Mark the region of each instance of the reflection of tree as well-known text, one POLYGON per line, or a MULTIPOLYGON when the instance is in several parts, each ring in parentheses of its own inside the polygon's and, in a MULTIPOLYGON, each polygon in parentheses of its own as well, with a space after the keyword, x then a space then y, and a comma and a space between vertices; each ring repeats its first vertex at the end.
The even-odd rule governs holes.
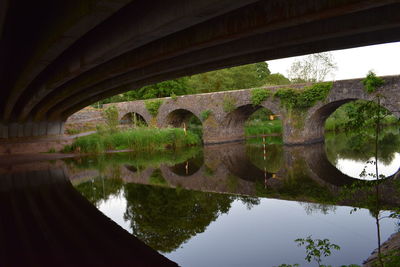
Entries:
POLYGON ((205 231, 206 227, 221 214, 228 212, 232 202, 235 198, 232 196, 221 194, 199 192, 161 187, 131 184, 125 185, 125 196, 127 200, 127 209, 124 215, 125 220, 130 220, 133 234, 151 247, 162 252, 170 252, 176 249, 190 238, 198 233, 205 231))
MULTIPOLYGON (((373 157, 375 153, 375 148, 372 144, 376 141, 373 133, 368 134, 350 133, 346 134, 342 133, 343 134, 327 134, 325 139, 327 156, 331 162, 336 163, 339 158, 344 158, 359 161, 366 161, 373 157)), ((378 159, 385 164, 389 164, 394 158, 394 154, 400 150, 400 135, 393 132, 394 128, 386 128, 380 134, 378 144, 379 148, 378 155, 378 159)))
POLYGON ((77 190, 87 199, 94 205, 97 207, 100 202, 108 200, 110 196, 114 195, 118 195, 123 186, 123 181, 120 179, 114 178, 96 177, 89 181, 76 185, 75 184, 75 189, 77 190))
POLYGON ((304 207, 305 210, 307 215, 311 215, 311 214, 319 212, 325 215, 329 214, 329 212, 335 212, 336 210, 336 206, 332 205, 325 204, 319 203, 315 203, 299 202, 300 205, 304 207))
POLYGON ((238 200, 239 200, 246 206, 248 210, 252 209, 253 207, 260 204, 260 199, 256 197, 248 196, 241 195, 243 196, 238 196, 238 200))

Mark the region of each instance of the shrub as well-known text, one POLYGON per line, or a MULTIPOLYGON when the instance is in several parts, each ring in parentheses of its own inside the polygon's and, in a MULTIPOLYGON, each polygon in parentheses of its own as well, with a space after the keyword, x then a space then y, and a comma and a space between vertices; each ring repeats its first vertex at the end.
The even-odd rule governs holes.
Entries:
POLYGON ((384 84, 384 80, 378 77, 377 77, 375 73, 371 71, 369 71, 366 78, 365 79, 364 78, 362 82, 364 86, 364 90, 368 93, 372 93, 376 91, 377 89, 378 88, 384 84))
POLYGON ((162 100, 149 100, 145 101, 145 106, 148 111, 153 117, 157 116, 158 112, 159 109, 162 104, 162 100))
POLYGON ((201 112, 200 115, 201 120, 204 121, 208 119, 208 118, 212 113, 212 111, 210 110, 205 110, 201 112))
POLYGON ((103 113, 102 114, 110 131, 115 131, 119 123, 118 118, 118 108, 117 110, 116 106, 113 105, 108 107, 103 111, 103 113))
POLYGON ((223 110, 227 113, 229 113, 236 109, 236 100, 232 97, 228 95, 225 95, 223 99, 223 110))
POLYGON ((311 107, 318 101, 325 100, 333 84, 331 83, 318 83, 308 87, 306 87, 301 90, 297 90, 290 88, 286 88, 280 89, 275 92, 274 97, 278 97, 280 100, 282 105, 288 109, 306 109, 311 107))
POLYGON ((176 101, 177 100, 177 96, 173 91, 170 96, 172 100, 176 101))
POLYGON ((251 94, 251 101, 253 105, 254 106, 260 105, 263 101, 265 101, 270 95, 271 97, 271 93, 269 90, 261 88, 254 88, 256 89, 252 89, 251 94))

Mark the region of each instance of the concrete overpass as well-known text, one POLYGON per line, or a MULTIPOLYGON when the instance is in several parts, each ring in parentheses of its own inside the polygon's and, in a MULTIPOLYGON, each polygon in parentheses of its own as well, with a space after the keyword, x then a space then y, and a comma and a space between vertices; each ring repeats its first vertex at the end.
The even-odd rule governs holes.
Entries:
MULTIPOLYGON (((203 141, 207 144, 244 140, 244 124, 251 114, 260 108, 266 108, 280 116, 283 126, 283 140, 285 144, 303 144, 319 142, 324 140, 324 130, 325 120, 340 106, 348 102, 360 99, 370 101, 376 98, 375 94, 370 94, 365 91, 361 79, 334 81, 326 99, 319 101, 311 108, 302 110, 299 114, 294 115, 293 111, 283 106, 281 100, 273 95, 277 90, 288 86, 274 87, 266 87, 265 90, 269 91, 271 96, 258 105, 253 105, 251 98, 252 94, 252 89, 232 91, 226 91, 204 94, 180 96, 175 99, 169 98, 162 98, 149 101, 161 101, 157 116, 152 116, 146 108, 146 101, 122 102, 105 106, 115 105, 119 112, 119 118, 121 119, 132 113, 140 115, 149 125, 155 125, 159 127, 182 127, 183 123, 187 124, 192 114, 202 121, 203 129, 203 141), (233 110, 226 110, 225 105, 228 100, 233 110), (205 112, 210 113, 206 119, 201 114, 205 112)), ((380 104, 400 119, 400 76, 384 76, 385 84, 377 91, 381 96, 380 104)), ((292 85, 292 89, 300 89, 307 84, 292 85)))
POLYGON ((150 84, 182 76, 243 64, 317 52, 391 42, 400 41, 400 2, 396 0, 233 0, 178 0, 174 1, 154 0, 95 0, 91 1, 49 0, 34 1, 4 0, 0 4, 0 75, 2 96, 0 100, 0 137, 5 143, 20 138, 47 136, 57 136, 63 133, 63 122, 73 113, 90 104, 107 97, 150 84))

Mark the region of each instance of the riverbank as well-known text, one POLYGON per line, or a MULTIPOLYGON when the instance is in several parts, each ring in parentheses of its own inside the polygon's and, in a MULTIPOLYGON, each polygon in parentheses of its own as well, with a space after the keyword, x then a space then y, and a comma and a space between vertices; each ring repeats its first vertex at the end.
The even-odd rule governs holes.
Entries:
POLYGON ((100 132, 90 135, 77 138, 71 145, 65 146, 62 152, 67 153, 100 153, 112 150, 121 150, 130 149, 134 151, 154 151, 187 147, 201 145, 201 140, 199 136, 189 131, 185 132, 183 129, 171 128, 162 129, 154 128, 138 128, 124 131, 111 132, 111 131, 100 132))

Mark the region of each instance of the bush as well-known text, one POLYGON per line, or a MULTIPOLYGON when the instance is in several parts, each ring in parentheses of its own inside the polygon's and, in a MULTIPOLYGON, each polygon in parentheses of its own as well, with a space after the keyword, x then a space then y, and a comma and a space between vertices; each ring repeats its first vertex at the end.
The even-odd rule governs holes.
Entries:
POLYGON ((301 90, 297 90, 290 88, 286 88, 280 89, 275 92, 274 97, 278 97, 280 100, 282 105, 288 109, 306 109, 311 107, 318 101, 326 99, 333 84, 331 83, 318 83, 308 87, 306 87, 301 90))
POLYGON ((173 91, 173 94, 172 92, 170 96, 172 100, 176 101, 177 100, 177 96, 173 91))
POLYGON ((157 116, 158 112, 159 109, 162 104, 162 100, 149 100, 145 101, 145 106, 148 111, 153 117, 157 116))
POLYGON ((369 71, 366 78, 362 81, 364 88, 367 93, 372 93, 376 91, 377 89, 378 88, 384 84, 384 80, 378 77, 377 77, 375 73, 371 71, 369 71))
POLYGON ((200 117, 202 121, 204 121, 208 119, 208 118, 212 113, 212 111, 210 110, 205 110, 201 112, 200 117))
POLYGON ((270 96, 271 96, 271 92, 269 90, 261 88, 254 88, 256 89, 252 89, 251 94, 251 101, 253 105, 253 106, 257 106, 261 104, 264 101, 270 96))
POLYGON ((103 111, 103 113, 102 114, 110 131, 116 131, 117 127, 119 123, 118 118, 118 109, 116 108, 117 107, 113 105, 108 107, 103 111))

